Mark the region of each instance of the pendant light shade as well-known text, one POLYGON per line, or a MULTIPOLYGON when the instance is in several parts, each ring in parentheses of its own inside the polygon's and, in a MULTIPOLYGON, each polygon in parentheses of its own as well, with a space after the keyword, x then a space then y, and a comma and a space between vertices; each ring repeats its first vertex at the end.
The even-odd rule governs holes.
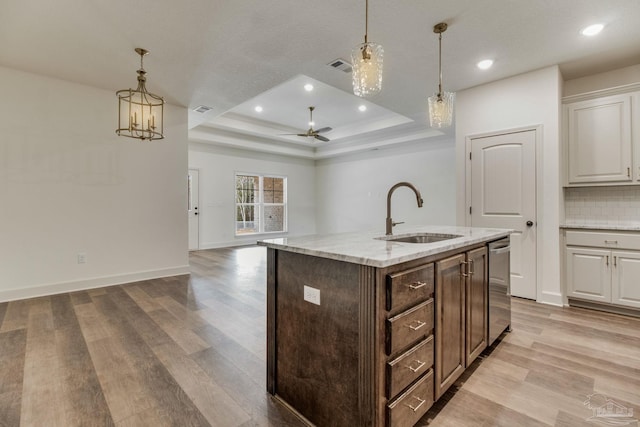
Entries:
POLYGON ((351 57, 353 70, 352 75, 353 91, 355 95, 362 97, 369 97, 375 95, 381 91, 382 85, 383 59, 384 50, 380 44, 368 42, 368 0, 366 0, 365 19, 365 31, 364 42, 353 49, 351 57))
POLYGON ((430 126, 433 128, 445 128, 451 126, 453 120, 455 97, 455 93, 442 91, 442 34, 447 28, 447 23, 440 23, 434 26, 434 33, 439 34, 439 81, 438 92, 428 98, 430 126))
POLYGON ((428 98, 429 112, 430 126, 433 128, 445 128, 451 126, 453 118, 454 112, 455 93, 442 91, 438 94, 433 95, 428 98))
POLYGON ((163 131, 163 115, 164 99, 161 97, 148 92, 146 88, 146 72, 143 67, 143 57, 149 52, 141 48, 134 49, 140 56, 140 69, 137 70, 138 76, 138 85, 136 89, 126 89, 118 91, 116 94, 119 100, 119 109, 118 126, 116 133, 120 136, 124 136, 144 140, 156 140, 164 138, 163 131))

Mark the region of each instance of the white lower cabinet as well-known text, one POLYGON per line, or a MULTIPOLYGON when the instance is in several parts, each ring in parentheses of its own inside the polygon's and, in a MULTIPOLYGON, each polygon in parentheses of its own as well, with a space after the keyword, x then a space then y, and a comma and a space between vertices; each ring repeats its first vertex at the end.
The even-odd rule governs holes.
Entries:
POLYGON ((613 258, 612 291, 612 302, 616 304, 640 308, 640 252, 612 252, 613 258))
POLYGON ((567 231, 565 252, 567 293, 568 297, 573 298, 636 308, 640 308, 640 233, 614 233, 579 231, 567 231))
POLYGON ((611 271, 609 263, 610 251, 578 247, 566 247, 567 263, 567 272, 568 296, 602 302, 611 302, 611 271))

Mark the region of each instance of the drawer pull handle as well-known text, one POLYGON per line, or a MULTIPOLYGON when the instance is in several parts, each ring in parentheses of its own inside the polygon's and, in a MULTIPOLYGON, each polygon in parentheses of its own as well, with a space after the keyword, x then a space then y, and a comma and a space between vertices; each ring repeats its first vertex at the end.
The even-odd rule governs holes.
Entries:
POLYGON ((425 282, 417 281, 408 285, 409 288, 413 290, 421 288, 427 285, 427 283, 425 282))
POLYGON ((460 264, 460 272, 461 276, 466 278, 467 276, 468 278, 469 274, 465 273, 465 265, 468 263, 464 261, 461 261, 460 264))
POLYGON ((469 260, 468 263, 469 267, 468 272, 469 275, 473 275, 474 274, 473 267, 473 260, 469 260))
POLYGON ((408 369, 415 373, 417 372, 426 365, 426 362, 421 361, 417 359, 407 366, 408 369), (414 367, 413 364, 414 363, 418 363, 418 365, 414 367))
POLYGON ((604 243, 607 244, 613 244, 617 245, 618 243, 618 241, 616 240, 605 240, 604 243))
POLYGON ((412 396, 412 398, 418 400, 420 403, 416 406, 415 407, 410 404, 404 404, 407 406, 412 410, 415 412, 417 412, 420 407, 427 401, 416 396, 412 396))
POLYGON ((607 254, 606 259, 606 266, 609 266, 609 257, 607 254))
POLYGON ((419 320, 416 320, 409 324, 407 326, 414 331, 416 331, 426 325, 426 322, 423 322, 419 320))

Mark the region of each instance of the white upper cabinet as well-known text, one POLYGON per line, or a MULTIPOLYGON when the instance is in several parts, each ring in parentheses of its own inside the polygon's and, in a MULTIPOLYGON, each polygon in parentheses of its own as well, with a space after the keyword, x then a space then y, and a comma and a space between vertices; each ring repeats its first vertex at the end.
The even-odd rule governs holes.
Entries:
MULTIPOLYGON (((635 95, 627 93, 570 103, 565 105, 565 122, 566 130, 565 134, 567 146, 566 152, 568 185, 602 183, 611 183, 617 185, 624 183, 631 183, 638 178, 633 164, 632 117, 632 100, 635 95)), ((636 125, 640 131, 640 126, 636 125)), ((637 146, 636 151, 640 150, 637 146)))

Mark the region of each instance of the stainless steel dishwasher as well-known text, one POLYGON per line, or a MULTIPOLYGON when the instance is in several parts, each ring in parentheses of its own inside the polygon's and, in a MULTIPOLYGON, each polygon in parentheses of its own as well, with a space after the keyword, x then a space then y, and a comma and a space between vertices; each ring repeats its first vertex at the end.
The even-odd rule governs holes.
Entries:
POLYGON ((506 330, 510 330, 511 318, 510 281, 510 240, 507 236, 506 238, 488 243, 489 256, 489 345, 492 345, 499 336, 506 330))

